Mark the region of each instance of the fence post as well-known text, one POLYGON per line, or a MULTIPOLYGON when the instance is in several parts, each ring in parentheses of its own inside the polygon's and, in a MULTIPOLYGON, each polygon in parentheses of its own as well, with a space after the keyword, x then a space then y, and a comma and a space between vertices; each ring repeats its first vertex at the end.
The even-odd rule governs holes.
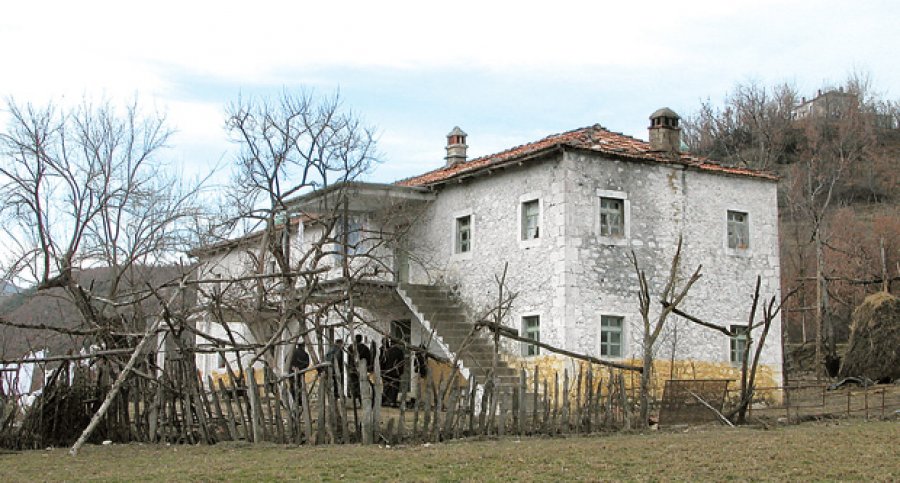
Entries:
POLYGON ((865 416, 865 420, 867 420, 868 422, 869 416, 868 395, 868 384, 864 384, 864 400, 865 416))
POLYGON ((847 394, 847 415, 849 419, 851 412, 851 392, 849 388, 848 387, 847 394))
POLYGON ((255 379, 255 371, 253 367, 251 367, 244 373, 247 381, 247 390, 250 406, 250 418, 253 437, 253 443, 259 443, 263 438, 260 417, 259 396, 255 379))
POLYGON ((790 394, 788 386, 784 386, 783 389, 786 414, 786 420, 787 424, 790 424, 790 418, 791 420, 790 411, 790 394))

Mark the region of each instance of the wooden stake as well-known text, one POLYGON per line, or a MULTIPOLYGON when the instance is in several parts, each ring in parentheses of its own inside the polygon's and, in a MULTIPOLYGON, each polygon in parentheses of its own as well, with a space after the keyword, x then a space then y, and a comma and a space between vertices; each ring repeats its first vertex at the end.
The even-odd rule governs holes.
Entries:
MULTIPOLYGON (((218 416, 219 417, 225 420, 223 424, 227 427, 227 431, 232 441, 237 441, 239 437, 234 420, 233 410, 230 403, 226 400, 228 414, 226 418, 222 410, 220 398, 211 377, 207 375, 209 384, 212 389, 211 394, 218 416)), ((222 394, 225 395, 225 389, 221 379, 219 379, 219 388, 222 394)))
POLYGON ((569 415, 570 411, 569 382, 569 378, 567 368, 564 371, 563 385, 562 418, 562 434, 569 434, 570 423, 570 419, 569 415))
POLYGON ((68 453, 72 456, 76 456, 80 448, 89 437, 106 413, 115 397, 118 393, 131 370, 139 359, 152 334, 155 339, 155 332, 159 325, 161 318, 156 318, 153 323, 148 326, 141 339, 125 366, 120 373, 112 387, 98 411, 94 415, 88 425, 74 444, 68 453))
POLYGON ((518 384, 519 388, 518 397, 518 409, 519 413, 518 416, 517 435, 523 435, 525 429, 527 413, 526 403, 527 389, 527 377, 525 369, 521 368, 519 372, 519 377, 518 384))
POLYGON ((258 389, 256 384, 254 371, 253 367, 248 367, 245 375, 247 382, 247 392, 250 403, 250 418, 253 437, 253 443, 259 443, 264 439, 264 435, 261 418, 261 412, 258 389))
POLYGON ((587 391, 585 391, 585 398, 582 400, 582 385, 584 381, 583 376, 584 368, 583 364, 579 364, 577 377, 576 379, 576 383, 575 430, 577 432, 585 431, 584 422, 584 414, 583 410, 584 404, 588 399, 587 395, 587 391))
POLYGON ((416 393, 413 418, 412 437, 413 441, 418 441, 419 437, 418 427, 419 423, 419 415, 420 407, 423 403, 422 398, 422 385, 425 383, 421 380, 418 380, 416 386, 416 393))
POLYGON ((554 370, 553 391, 553 406, 552 413, 551 432, 556 433, 558 429, 558 420, 560 404, 559 395, 559 381, 558 372, 554 370))
POLYGON ((367 376, 367 371, 366 364, 364 359, 357 359, 357 367, 359 378, 361 401, 363 415, 361 427, 362 435, 362 444, 366 445, 373 443, 374 430, 373 425, 372 402, 372 389, 367 376))
POLYGON ((549 426, 551 410, 550 397, 550 393, 548 385, 548 380, 546 377, 543 381, 543 418, 541 426, 541 431, 549 434, 549 426))
POLYGON ((313 442, 313 431, 312 426, 310 402, 308 394, 307 384, 305 376, 298 376, 300 381, 299 388, 300 386, 300 399, 302 406, 303 419, 306 442, 309 444, 313 442))
POLYGON ((405 423, 406 425, 405 415, 407 400, 407 395, 406 391, 402 391, 400 396, 399 413, 398 426, 397 443, 402 442, 405 438, 405 423))
POLYGON ((468 419, 467 428, 467 433, 470 437, 474 434, 475 424, 475 406, 477 394, 477 385, 474 376, 470 374, 466 399, 467 402, 466 407, 466 414, 468 419))

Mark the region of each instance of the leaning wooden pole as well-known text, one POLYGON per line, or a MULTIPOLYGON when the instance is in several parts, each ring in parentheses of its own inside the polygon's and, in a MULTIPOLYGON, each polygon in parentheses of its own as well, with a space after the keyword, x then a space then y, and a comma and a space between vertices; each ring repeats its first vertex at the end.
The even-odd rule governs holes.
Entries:
POLYGON ((76 456, 80 447, 84 444, 106 413, 115 397, 142 354, 145 347, 155 334, 165 313, 168 309, 168 305, 174 301, 185 286, 185 281, 183 277, 179 286, 179 289, 174 292, 162 309, 161 312, 144 332, 140 341, 133 351, 129 360, 118 376, 101 406, 92 418, 90 422, 76 442, 73 445, 69 452, 70 455, 76 456))
POLYGON ((76 456, 80 448, 90 436, 106 413, 115 397, 118 393, 127 377, 140 357, 144 348, 155 333, 159 325, 161 318, 157 318, 146 330, 141 340, 134 350, 129 360, 118 376, 98 411, 94 415, 89 424, 85 429, 69 451, 69 455, 76 456))

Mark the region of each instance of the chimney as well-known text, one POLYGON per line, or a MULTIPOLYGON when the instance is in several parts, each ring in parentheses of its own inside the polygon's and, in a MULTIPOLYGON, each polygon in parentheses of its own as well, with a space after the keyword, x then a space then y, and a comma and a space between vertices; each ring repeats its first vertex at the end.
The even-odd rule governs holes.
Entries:
POLYGON ((447 135, 447 144, 446 148, 447 154, 445 158, 447 168, 466 161, 467 155, 466 153, 467 149, 466 140, 467 134, 457 126, 447 135))
POLYGON ((650 149, 653 151, 659 151, 671 153, 676 153, 680 152, 681 144, 680 129, 679 124, 680 116, 668 108, 661 108, 653 113, 650 117, 651 125, 649 128, 649 135, 650 149))

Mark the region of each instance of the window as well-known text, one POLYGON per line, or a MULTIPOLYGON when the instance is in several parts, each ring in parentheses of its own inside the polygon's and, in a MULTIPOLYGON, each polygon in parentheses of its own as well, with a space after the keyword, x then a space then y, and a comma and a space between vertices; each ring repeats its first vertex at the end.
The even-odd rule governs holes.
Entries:
POLYGON ((737 364, 743 364, 744 354, 748 340, 747 335, 747 327, 742 325, 732 325, 730 328, 733 335, 730 337, 730 362, 737 364))
POLYGON ((603 315, 601 318, 600 343, 600 355, 608 357, 622 357, 623 352, 622 348, 623 332, 623 327, 624 317, 618 316, 611 316, 603 315))
POLYGON ((467 253, 471 251, 472 246, 471 233, 472 235, 471 219, 471 215, 467 215, 456 218, 455 253, 459 254, 463 253, 467 253))
POLYGON ((621 238, 625 236, 625 219, 624 200, 619 198, 600 197, 600 235, 606 237, 617 238, 621 238))
MULTIPOLYGON (((540 318, 536 314, 531 316, 525 316, 522 318, 522 322, 524 337, 536 341, 540 341, 540 318)), ((524 343, 523 346, 523 356, 534 356, 539 354, 539 348, 537 345, 524 343)))
POLYGON ((538 199, 523 202, 521 208, 521 240, 530 240, 539 238, 540 208, 538 199))
POLYGON ((749 218, 747 213, 743 212, 729 210, 727 213, 727 245, 729 249, 742 250, 749 248, 749 218))

